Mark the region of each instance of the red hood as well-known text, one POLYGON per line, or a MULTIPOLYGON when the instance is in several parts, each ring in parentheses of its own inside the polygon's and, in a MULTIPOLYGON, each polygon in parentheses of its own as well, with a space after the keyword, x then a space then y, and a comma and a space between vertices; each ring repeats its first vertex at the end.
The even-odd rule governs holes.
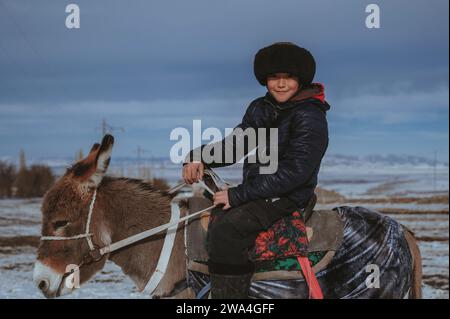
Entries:
POLYGON ((302 89, 294 96, 286 102, 280 104, 276 102, 276 101, 270 93, 271 92, 267 92, 266 98, 283 109, 291 108, 296 106, 297 104, 296 102, 302 101, 310 99, 314 99, 321 102, 319 103, 314 103, 325 112, 326 112, 330 109, 330 105, 325 100, 324 85, 321 83, 313 83, 308 86, 302 89))
POLYGON ((289 100, 292 101, 300 101, 312 98, 316 99, 324 103, 325 101, 324 85, 321 83, 312 83, 312 84, 305 88, 300 90, 298 94, 291 99, 289 100))

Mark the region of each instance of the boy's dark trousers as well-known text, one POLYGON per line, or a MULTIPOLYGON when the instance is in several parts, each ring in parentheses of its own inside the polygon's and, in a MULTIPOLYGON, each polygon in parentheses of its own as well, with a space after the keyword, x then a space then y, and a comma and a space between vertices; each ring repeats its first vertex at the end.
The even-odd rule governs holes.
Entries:
POLYGON ((237 207, 224 210, 220 207, 216 207, 212 211, 207 235, 206 246, 209 256, 209 271, 212 285, 211 290, 212 298, 228 299, 239 298, 247 298, 248 291, 254 268, 253 264, 249 259, 249 251, 254 246, 256 238, 260 232, 268 229, 275 221, 300 209, 295 203, 287 198, 281 198, 275 201, 261 199, 247 203, 237 207))

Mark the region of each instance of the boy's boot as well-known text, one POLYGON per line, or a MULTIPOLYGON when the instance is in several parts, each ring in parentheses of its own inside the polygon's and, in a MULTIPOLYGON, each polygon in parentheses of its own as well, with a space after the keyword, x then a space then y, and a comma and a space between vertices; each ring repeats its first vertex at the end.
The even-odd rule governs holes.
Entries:
POLYGON ((210 273, 211 289, 211 299, 247 299, 251 280, 253 273, 249 273, 240 275, 227 275, 210 273))

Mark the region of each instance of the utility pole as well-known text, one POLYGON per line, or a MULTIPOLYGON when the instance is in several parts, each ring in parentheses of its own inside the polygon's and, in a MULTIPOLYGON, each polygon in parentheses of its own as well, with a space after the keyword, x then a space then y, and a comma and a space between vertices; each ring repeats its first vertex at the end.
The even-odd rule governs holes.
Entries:
POLYGON ((137 155, 137 163, 138 173, 138 177, 146 177, 143 175, 146 175, 141 165, 141 157, 144 153, 148 152, 147 151, 143 149, 138 145, 138 146, 135 152, 137 155))
POLYGON ((19 159, 19 171, 22 171, 26 169, 26 166, 25 153, 23 149, 20 150, 19 159))
POLYGON ((75 158, 75 162, 81 161, 84 157, 83 150, 81 149, 76 153, 75 158))
POLYGON ((434 153, 433 170, 433 192, 436 192, 436 174, 437 158, 437 152, 435 149, 434 153))
POLYGON ((137 161, 138 167, 140 170, 141 155, 146 152, 144 149, 142 149, 138 144, 138 146, 135 152, 136 152, 137 156, 137 161))
POLYGON ((106 121, 103 117, 100 127, 97 127, 96 130, 98 130, 100 129, 102 133, 102 137, 108 133, 112 133, 117 130, 121 132, 125 132, 125 129, 121 127, 116 127, 112 126, 106 122, 106 121))

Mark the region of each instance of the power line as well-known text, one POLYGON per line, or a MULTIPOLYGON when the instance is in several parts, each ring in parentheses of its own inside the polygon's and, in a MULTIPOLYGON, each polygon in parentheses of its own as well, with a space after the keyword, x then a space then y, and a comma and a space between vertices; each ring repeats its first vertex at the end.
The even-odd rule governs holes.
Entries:
POLYGON ((112 133, 115 131, 125 132, 125 129, 122 127, 116 127, 111 125, 107 123, 105 119, 102 119, 102 121, 100 127, 96 127, 96 130, 99 130, 99 128, 102 132, 102 137, 108 133, 112 133))
POLYGON ((136 155, 137 153, 137 158, 138 168, 142 167, 141 166, 140 164, 141 160, 141 155, 144 155, 142 154, 147 152, 147 151, 143 149, 138 145, 137 149, 135 151, 136 155))

